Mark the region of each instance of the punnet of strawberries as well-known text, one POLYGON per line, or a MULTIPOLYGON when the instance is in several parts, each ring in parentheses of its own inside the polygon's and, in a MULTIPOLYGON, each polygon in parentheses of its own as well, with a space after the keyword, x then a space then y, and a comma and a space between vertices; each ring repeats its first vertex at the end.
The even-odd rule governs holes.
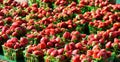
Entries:
POLYGON ((9 61, 10 60, 14 62, 120 62, 120 4, 116 4, 114 0, 28 0, 28 2, 26 2, 20 3, 13 0, 0 0, 0 54, 2 54, 3 53, 5 58, 9 61))

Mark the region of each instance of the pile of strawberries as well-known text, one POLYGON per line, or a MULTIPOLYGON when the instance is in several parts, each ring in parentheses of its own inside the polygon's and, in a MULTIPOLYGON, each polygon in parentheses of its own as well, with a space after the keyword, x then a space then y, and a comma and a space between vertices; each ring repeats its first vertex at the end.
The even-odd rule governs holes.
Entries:
POLYGON ((40 61, 47 62, 119 62, 120 60, 120 5, 118 4, 114 4, 114 2, 110 0, 38 0, 32 1, 34 0, 29 0, 30 4, 25 2, 21 4, 13 0, 0 0, 0 43, 1 47, 2 45, 8 48, 16 50, 17 49, 21 49, 21 47, 25 55, 25 58, 27 58, 31 55, 36 56, 29 59, 32 59, 30 60, 26 60, 26 62, 37 62, 34 58, 39 57, 38 62, 42 62, 40 61))

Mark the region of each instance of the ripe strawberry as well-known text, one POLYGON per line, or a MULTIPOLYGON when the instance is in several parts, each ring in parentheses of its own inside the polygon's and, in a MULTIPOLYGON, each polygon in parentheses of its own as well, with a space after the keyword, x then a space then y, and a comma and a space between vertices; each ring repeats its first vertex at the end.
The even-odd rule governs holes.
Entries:
POLYGON ((99 42, 103 44, 105 41, 102 37, 100 40, 99 38, 99 42))
POLYGON ((12 48, 14 48, 13 43, 5 43, 4 45, 7 47, 12 48))
POLYGON ((49 41, 47 37, 42 37, 40 41, 40 42, 44 42, 47 43, 49 41))
POLYGON ((19 42, 18 44, 17 42, 14 46, 14 49, 16 49, 20 48, 19 42))
POLYGON ((3 39, 7 40, 9 38, 7 34, 2 34, 3 39))
POLYGON ((79 50, 77 49, 76 49, 72 51, 72 54, 75 55, 79 54, 79 50))
POLYGON ((65 56, 63 55, 58 55, 55 57, 61 61, 64 61, 65 60, 65 56))
POLYGON ((80 57, 81 56, 77 55, 72 57, 72 62, 81 62, 80 57))
POLYGON ((43 56, 44 54, 45 53, 41 50, 37 50, 33 52, 34 55, 43 56))
POLYGON ((23 8, 27 8, 28 7, 28 3, 26 2, 24 2, 21 4, 23 8))
POLYGON ((74 50, 75 48, 75 43, 74 42, 70 42, 69 44, 69 48, 70 50, 74 50))
POLYGON ((53 42, 47 42, 47 46, 50 47, 54 46, 53 42))
POLYGON ((100 49, 99 45, 94 45, 96 46, 93 46, 92 50, 100 50, 100 49))
POLYGON ((7 26, 3 26, 2 31, 1 30, 2 34, 5 34, 8 28, 7 26))
POLYGON ((61 44, 60 43, 56 43, 55 46, 55 47, 59 47, 57 48, 61 47, 61 44))
POLYGON ((80 60, 86 58, 86 55, 85 54, 81 54, 80 56, 80 60))
POLYGON ((45 49, 46 48, 46 44, 43 42, 42 42, 38 44, 38 47, 41 49, 45 49))
POLYGON ((51 54, 51 52, 55 50, 54 48, 51 48, 47 50, 47 54, 51 54))
POLYGON ((14 37, 18 36, 18 33, 17 32, 13 32, 12 35, 12 36, 16 36, 14 37))
POLYGON ((62 48, 58 50, 58 54, 61 55, 64 53, 64 49, 62 48))
POLYGON ((66 52, 65 53, 65 54, 67 58, 71 58, 72 56, 72 51, 68 51, 66 52))
POLYGON ((69 51, 70 49, 68 44, 66 44, 64 48, 65 51, 69 51))
POLYGON ((58 36, 55 40, 57 40, 55 41, 59 43, 61 40, 58 36))
POLYGON ((76 42, 75 47, 80 50, 82 49, 82 45, 79 41, 79 43, 77 43, 76 42))
POLYGON ((33 49, 32 48, 28 48, 27 51, 28 53, 32 53, 33 51, 33 49))
POLYGON ((24 46, 28 43, 28 39, 21 37, 20 40, 20 45, 21 43, 23 47, 24 46))
POLYGON ((73 41, 77 40, 77 36, 73 35, 71 37, 71 41, 73 41))
POLYGON ((120 41, 119 39, 115 38, 114 39, 114 43, 118 44, 120 41))
POLYGON ((87 50, 87 56, 92 56, 93 55, 93 51, 91 50, 87 50))
POLYGON ((12 38, 10 39, 12 43, 14 43, 18 42, 18 39, 16 38, 12 38))
POLYGON ((71 37, 71 36, 69 32, 65 32, 63 35, 63 38, 68 39, 71 37))
POLYGON ((34 34, 27 34, 25 35, 29 38, 34 38, 35 37, 34 34))
POLYGON ((35 13, 38 12, 38 8, 34 7, 32 7, 32 11, 35 13))
POLYGON ((105 47, 107 48, 111 48, 112 46, 112 45, 111 41, 110 41, 106 43, 105 47))
POLYGON ((58 55, 58 51, 56 50, 54 50, 49 54, 54 57, 58 55))

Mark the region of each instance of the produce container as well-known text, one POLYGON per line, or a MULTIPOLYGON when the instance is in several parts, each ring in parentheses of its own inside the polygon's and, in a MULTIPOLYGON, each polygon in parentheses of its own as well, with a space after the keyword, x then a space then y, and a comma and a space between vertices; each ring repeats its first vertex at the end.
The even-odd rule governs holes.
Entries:
POLYGON ((94 26, 88 25, 89 26, 89 30, 90 34, 95 33, 93 34, 97 34, 98 31, 106 31, 106 30, 111 28, 113 26, 111 25, 100 28, 94 26))
POLYGON ((51 4, 47 3, 40 1, 39 6, 40 7, 42 7, 46 9, 47 7, 48 9, 50 5, 51 4))
POLYGON ((29 0, 28 3, 30 5, 34 4, 32 3, 37 3, 39 7, 49 8, 50 4, 49 6, 49 3, 43 2, 40 0, 29 0))
POLYGON ((38 56, 33 54, 27 53, 24 52, 25 62, 44 62, 44 60, 42 56, 38 56))
POLYGON ((5 58, 8 58, 6 59, 11 60, 15 62, 19 62, 20 59, 23 59, 23 48, 18 49, 14 49, 7 47, 3 45, 2 44, 3 51, 5 58))
POLYGON ((59 6, 67 6, 73 2, 73 0, 66 0, 67 3, 61 3, 57 4, 59 5, 55 4, 55 2, 52 3, 52 8, 54 9, 59 6))
POLYGON ((2 41, 0 41, 0 53, 4 53, 3 52, 1 44, 2 46, 4 42, 2 41))
POLYGON ((44 57, 44 62, 69 62, 69 60, 65 59, 66 60, 61 60, 61 58, 54 57, 52 56, 47 55, 45 56, 44 57))
POLYGON ((3 52, 2 45, 8 40, 2 37, 0 37, 2 40, 0 40, 0 53, 3 54, 3 52))
POLYGON ((36 45, 40 42, 35 38, 28 38, 29 42, 28 45, 33 45, 34 44, 36 45))

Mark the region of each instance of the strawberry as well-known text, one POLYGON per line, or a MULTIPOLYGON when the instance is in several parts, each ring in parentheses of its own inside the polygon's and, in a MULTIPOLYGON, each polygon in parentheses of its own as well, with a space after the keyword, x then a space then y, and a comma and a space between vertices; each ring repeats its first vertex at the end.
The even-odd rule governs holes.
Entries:
POLYGON ((54 57, 58 55, 58 51, 56 50, 54 50, 49 54, 54 57))
POLYGON ((72 57, 72 62, 81 62, 80 57, 81 56, 77 55, 72 57))
POLYGON ((37 51, 39 50, 37 50, 33 52, 34 55, 43 56, 44 54, 45 53, 41 50, 37 51))
POLYGON ((38 44, 38 47, 41 49, 45 49, 46 48, 46 44, 43 42, 42 42, 38 44))
POLYGON ((69 32, 65 32, 63 35, 63 38, 68 39, 71 37, 71 36, 69 32))

